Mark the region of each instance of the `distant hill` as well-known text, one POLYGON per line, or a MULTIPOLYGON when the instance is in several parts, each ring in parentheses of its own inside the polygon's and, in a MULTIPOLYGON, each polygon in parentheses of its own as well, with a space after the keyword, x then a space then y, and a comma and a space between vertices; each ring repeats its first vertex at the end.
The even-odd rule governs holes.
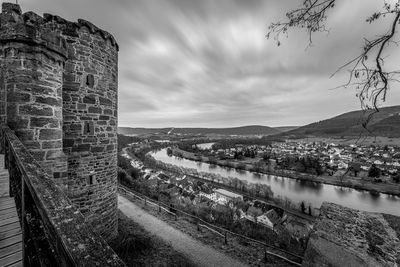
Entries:
POLYGON ((287 132, 298 128, 301 126, 282 126, 278 127, 274 127, 272 128, 276 129, 281 132, 287 132))
POLYGON ((139 128, 119 127, 118 131, 120 134, 131 135, 136 135, 154 133, 162 133, 166 134, 172 130, 172 133, 187 134, 200 134, 205 135, 209 134, 226 135, 271 135, 283 132, 279 130, 271 127, 265 126, 253 125, 251 126, 247 126, 227 128, 139 128))
POLYGON ((171 130, 171 128, 140 128, 122 127, 118 127, 118 132, 119 134, 128 135, 140 135, 154 133, 168 133, 169 130, 171 130))
MULTIPOLYGON (((309 124, 290 131, 279 134, 281 136, 295 137, 316 136, 326 137, 327 136, 358 136, 361 134, 369 134, 361 125, 372 111, 367 111, 359 110, 357 111, 348 112, 338 116, 325 120, 309 124)), ((375 113, 366 128, 373 133, 371 135, 391 137, 400 137, 400 106, 389 107, 381 108, 378 113, 375 113)))

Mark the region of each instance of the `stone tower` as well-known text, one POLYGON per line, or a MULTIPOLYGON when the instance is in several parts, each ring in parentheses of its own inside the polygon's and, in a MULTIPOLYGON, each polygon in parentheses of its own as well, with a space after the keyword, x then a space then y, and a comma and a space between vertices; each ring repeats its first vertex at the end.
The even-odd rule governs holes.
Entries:
POLYGON ((56 16, 46 14, 42 17, 32 12, 22 13, 19 5, 3 2, 0 21, 0 122, 9 126, 16 134, 44 169, 54 178, 84 215, 90 225, 107 240, 117 234, 117 92, 118 84, 118 46, 113 36, 86 21, 71 22, 56 16))

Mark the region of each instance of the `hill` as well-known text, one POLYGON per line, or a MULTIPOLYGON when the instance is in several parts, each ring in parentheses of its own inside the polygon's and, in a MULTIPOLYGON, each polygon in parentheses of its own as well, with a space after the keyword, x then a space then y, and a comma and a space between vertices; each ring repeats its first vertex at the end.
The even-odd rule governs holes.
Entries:
POLYGON ((177 134, 195 134, 208 135, 212 134, 219 135, 270 135, 280 133, 281 131, 271 127, 265 126, 254 125, 250 126, 246 126, 227 128, 139 128, 119 127, 119 133, 126 135, 137 135, 153 133, 161 133, 166 134, 169 132, 177 134))
POLYGON ((168 133, 169 130, 171 130, 171 128, 140 128, 122 127, 118 127, 118 132, 119 134, 128 135, 139 135, 155 133, 168 133))
MULTIPOLYGON (((370 134, 361 125, 372 112, 373 111, 367 111, 359 110, 357 111, 348 112, 332 118, 325 120, 309 124, 287 132, 279 134, 281 136, 295 137, 316 136, 320 137, 335 136, 342 136, 351 137, 358 136, 361 134, 370 134)), ((400 137, 400 106, 389 107, 381 108, 378 113, 373 114, 371 119, 366 128, 371 132, 371 135, 391 137, 400 137)))
POLYGON ((281 126, 277 127, 272 127, 275 129, 276 129, 281 132, 287 132, 298 128, 301 126, 281 126))

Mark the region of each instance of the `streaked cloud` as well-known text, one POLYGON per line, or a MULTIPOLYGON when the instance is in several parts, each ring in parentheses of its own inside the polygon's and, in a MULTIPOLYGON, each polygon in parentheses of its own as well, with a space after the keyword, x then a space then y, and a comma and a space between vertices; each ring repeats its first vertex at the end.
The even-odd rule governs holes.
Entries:
MULTIPOLYGON (((370 38, 382 31, 386 22, 370 25, 365 22, 365 18, 384 4, 379 1, 339 1, 328 20, 329 32, 315 35, 312 47, 308 47, 307 35, 299 31, 292 31, 288 39, 283 39, 280 47, 265 38, 269 23, 283 17, 288 9, 295 7, 296 1, 232 0, 122 0, 117 1, 103 0, 68 1, 54 0, 22 0, 20 4, 25 11, 31 10, 37 13, 53 13, 72 20, 82 17, 113 34, 120 44, 119 63, 119 125, 132 127, 197 126, 219 127, 258 124, 275 126, 286 125, 301 125, 359 108, 359 104, 353 89, 343 89, 329 90, 346 81, 346 73, 341 73, 331 79, 330 76, 337 68, 356 55, 362 45, 362 36, 370 38)), ((393 105, 400 102, 398 88, 392 88, 387 105, 393 105)), ((393 51, 390 57, 397 58, 399 54, 393 51)))

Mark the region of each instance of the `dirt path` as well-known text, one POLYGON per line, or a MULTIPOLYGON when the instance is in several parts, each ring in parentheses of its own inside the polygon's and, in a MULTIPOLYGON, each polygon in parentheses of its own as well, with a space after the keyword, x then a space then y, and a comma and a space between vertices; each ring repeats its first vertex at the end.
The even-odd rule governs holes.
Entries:
POLYGON ((138 206, 119 194, 118 199, 118 207, 123 213, 134 221, 142 226, 151 233, 161 238, 172 246, 176 250, 182 253, 199 266, 212 266, 221 267, 225 266, 229 267, 242 266, 247 266, 245 264, 233 259, 228 256, 209 247, 194 239, 180 231, 172 227, 163 221, 149 214, 138 206))

